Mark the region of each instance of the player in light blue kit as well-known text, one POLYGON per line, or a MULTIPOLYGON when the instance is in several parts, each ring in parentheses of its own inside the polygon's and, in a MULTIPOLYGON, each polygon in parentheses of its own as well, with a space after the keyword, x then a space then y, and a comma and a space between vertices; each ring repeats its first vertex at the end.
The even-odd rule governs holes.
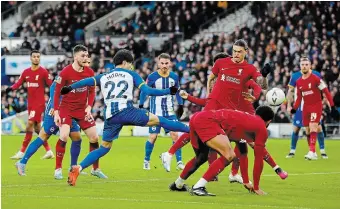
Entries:
POLYGON ((81 170, 84 169, 109 152, 112 145, 112 141, 119 137, 119 133, 124 125, 151 126, 160 125, 164 128, 174 131, 189 132, 189 127, 177 121, 170 121, 163 117, 152 114, 143 109, 135 108, 133 105, 133 91, 134 87, 138 87, 142 91, 148 95, 159 96, 170 94, 175 95, 179 89, 174 86, 166 89, 155 89, 148 87, 137 73, 131 70, 133 65, 134 60, 131 52, 124 49, 117 52, 113 59, 116 68, 109 73, 95 76, 91 78, 87 78, 72 84, 71 86, 66 86, 61 89, 61 94, 66 94, 75 89, 87 86, 93 86, 100 85, 102 94, 103 94, 105 106, 105 118, 103 134, 103 140, 100 148, 95 150, 88 154, 84 160, 78 166, 73 166, 69 174, 68 184, 71 186, 75 186, 77 178, 81 170))
MULTIPOLYGON (((299 136, 299 132, 301 128, 302 127, 303 127, 302 117, 302 113, 303 99, 302 102, 300 106, 296 112, 293 119, 293 130, 291 140, 291 148, 289 154, 285 157, 287 158, 291 158, 295 156, 295 152, 297 143, 299 136)), ((291 105, 294 101, 295 98, 296 100, 296 91, 294 90, 296 85, 296 81, 302 76, 301 70, 292 74, 289 84, 288 83, 289 89, 287 95, 287 111, 289 112, 292 107, 291 105)), ((327 159, 328 157, 325 151, 324 136, 321 125, 319 125, 318 130, 318 140, 321 156, 323 159, 327 159)), ((314 74, 321 78, 321 74, 318 72, 313 70, 313 74, 314 74)), ((307 136, 308 143, 309 145, 309 136, 307 136)))
MULTIPOLYGON (((149 75, 147 79, 147 85, 153 88, 160 89, 164 89, 168 88, 172 86, 179 88, 179 80, 178 75, 170 71, 171 62, 169 54, 163 53, 158 56, 158 70, 149 75)), ((183 113, 183 100, 180 96, 178 91, 176 94, 176 98, 179 105, 177 111, 177 116, 176 115, 174 109, 174 99, 172 95, 158 96, 151 96, 149 104, 150 112, 158 116, 162 116, 170 120, 174 121, 178 121, 177 117, 178 116, 180 118, 183 113)), ((157 137, 160 132, 161 127, 159 125, 150 127, 149 126, 149 131, 150 135, 145 145, 145 154, 143 166, 143 169, 150 170, 150 157, 152 153, 157 137)), ((177 165, 177 169, 183 170, 185 166, 182 161, 182 155, 180 148, 176 153, 177 165)), ((178 138, 178 133, 165 129, 166 134, 170 132, 170 134, 174 144, 178 138)), ((143 91, 140 96, 140 100, 139 107, 142 109, 147 96, 143 91)))
MULTIPOLYGON (((59 131, 59 127, 54 123, 54 119, 53 115, 54 109, 54 95, 56 83, 54 81, 50 88, 50 98, 46 107, 44 115, 44 120, 42 125, 43 127, 40 132, 38 137, 29 145, 25 153, 23 158, 15 164, 19 175, 26 176, 25 168, 28 161, 37 150, 43 145, 44 141, 47 141, 52 135, 56 135, 59 131)), ((78 158, 80 153, 82 138, 81 140, 80 128, 76 121, 72 119, 72 124, 70 132, 70 137, 72 141, 70 150, 71 158, 71 168, 73 165, 77 165, 78 158)), ((100 178, 107 178, 104 173, 101 172, 100 169, 95 170, 91 169, 91 174, 100 178)), ((62 169, 55 169, 54 178, 58 180, 63 179, 62 173, 62 169)), ((88 61, 89 66, 90 61, 88 61)))

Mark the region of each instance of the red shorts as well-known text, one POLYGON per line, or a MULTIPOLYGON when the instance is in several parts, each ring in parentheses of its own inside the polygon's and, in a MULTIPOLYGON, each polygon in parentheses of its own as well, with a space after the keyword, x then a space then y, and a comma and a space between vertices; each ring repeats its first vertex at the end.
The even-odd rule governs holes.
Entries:
POLYGON ((204 112, 199 112, 197 113, 191 118, 190 123, 190 135, 191 143, 195 149, 199 144, 198 140, 199 140, 204 143, 217 136, 218 135, 226 135, 224 131, 220 126, 215 120, 215 117, 213 112, 209 111, 202 111, 204 112))
POLYGON ((45 108, 45 105, 41 105, 39 106, 29 107, 28 110, 28 119, 29 121, 33 121, 39 123, 42 121, 42 116, 44 112, 45 108))
POLYGON ((66 124, 70 126, 72 125, 72 119, 76 120, 76 121, 82 130, 85 130, 96 125, 94 120, 85 120, 86 112, 85 114, 85 109, 81 110, 75 110, 77 111, 72 110, 72 111, 70 110, 66 107, 60 107, 60 109, 59 113, 61 120, 61 124, 66 124))
POLYGON ((322 103, 315 103, 317 104, 306 106, 305 104, 303 107, 302 113, 303 121, 303 125, 304 127, 308 127, 310 123, 320 123, 322 114, 322 103))

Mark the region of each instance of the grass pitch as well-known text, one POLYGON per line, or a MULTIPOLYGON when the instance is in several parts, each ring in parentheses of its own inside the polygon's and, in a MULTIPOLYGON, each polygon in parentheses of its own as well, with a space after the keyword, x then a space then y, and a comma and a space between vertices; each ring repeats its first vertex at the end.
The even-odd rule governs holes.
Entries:
MULTIPOLYGON (((283 182, 266 163, 261 180, 261 188, 269 194, 265 196, 257 196, 250 194, 239 184, 229 184, 228 179, 230 167, 226 168, 219 176, 219 181, 207 184, 208 191, 218 195, 214 197, 196 197, 186 193, 170 192, 167 186, 178 177, 179 173, 175 168, 175 157, 173 161, 172 170, 169 174, 164 170, 158 157, 160 153, 166 151, 171 144, 170 138, 159 138, 155 146, 151 160, 151 171, 143 171, 144 146, 146 137, 122 137, 115 141, 110 152, 100 160, 100 167, 110 179, 104 180, 88 175, 81 175, 75 188, 68 186, 66 182, 70 158, 69 150, 65 155, 63 166, 64 180, 57 180, 53 179, 55 160, 40 160, 45 152, 42 147, 30 160, 27 167, 27 176, 23 177, 18 175, 14 166, 15 161, 9 159, 20 147, 23 136, 2 136, 1 193, 2 201, 1 205, 3 209, 76 209, 80 208, 87 209, 104 209, 108 208, 127 209, 168 209, 183 208, 187 209, 226 208, 239 209, 248 208, 317 209, 339 209, 340 187, 340 141, 326 140, 326 148, 329 160, 306 161, 303 157, 307 152, 306 140, 299 141, 296 157, 292 159, 286 159, 285 157, 289 150, 289 140, 269 140, 267 146, 269 151, 280 166, 289 173, 289 177, 283 182)), ((186 182, 191 186, 199 179, 208 166, 204 165, 186 182)), ((190 145, 183 148, 183 160, 186 161, 193 157, 193 152, 190 145)), ((83 159, 88 152, 88 141, 84 136, 81 154, 79 160, 83 159)), ((253 158, 253 153, 250 148, 249 159, 249 171, 252 172, 253 158)), ((52 137, 49 142, 54 151, 57 137, 52 137)), ((91 169, 84 170, 89 174, 91 169)), ((67 146, 68 151, 70 146, 70 141, 67 146)))

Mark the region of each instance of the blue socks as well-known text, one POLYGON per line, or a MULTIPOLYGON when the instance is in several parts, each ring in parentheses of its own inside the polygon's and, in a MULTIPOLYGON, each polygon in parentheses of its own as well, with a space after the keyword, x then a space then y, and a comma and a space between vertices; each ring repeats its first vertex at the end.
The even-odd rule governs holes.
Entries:
POLYGON ((77 165, 78 158, 81 150, 81 145, 82 141, 81 139, 78 141, 72 141, 70 152, 71 156, 71 168, 73 165, 77 165))
POLYGON ((190 130, 188 126, 180 122, 176 121, 171 121, 166 119, 166 118, 159 116, 158 117, 160 122, 160 126, 171 131, 180 132, 184 132, 189 133, 190 130))
POLYGON ((44 141, 39 137, 35 139, 28 147, 23 158, 20 161, 20 163, 24 164, 28 163, 27 162, 30 158, 39 148, 39 147, 43 145, 44 141))
POLYGON ((317 137, 318 139, 319 146, 320 150, 325 148, 324 139, 324 134, 321 130, 321 132, 319 132, 317 137))
POLYGON ((297 132, 296 134, 293 130, 291 138, 291 150, 295 150, 296 148, 297 142, 299 137, 297 132))
MULTIPOLYGON (((176 156, 176 160, 177 162, 182 161, 182 154, 181 149, 178 149, 175 154, 176 156)), ((173 144, 175 143, 174 141, 173 144)))
POLYGON ((99 148, 89 153, 86 157, 80 164, 83 170, 84 169, 91 165, 100 158, 105 155, 110 151, 110 148, 106 148, 102 146, 99 147, 99 148))
POLYGON ((153 145, 148 139, 145 144, 145 156, 144 160, 149 161, 150 161, 150 157, 154 147, 154 143, 153 145))

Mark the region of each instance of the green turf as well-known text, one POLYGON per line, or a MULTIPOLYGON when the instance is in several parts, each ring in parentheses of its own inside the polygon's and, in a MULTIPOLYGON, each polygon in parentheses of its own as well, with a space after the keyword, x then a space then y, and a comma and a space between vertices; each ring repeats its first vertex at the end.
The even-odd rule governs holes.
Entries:
MULTIPOLYGON (((177 193, 168 191, 168 185, 176 179, 179 174, 175 169, 175 159, 170 173, 166 173, 161 166, 158 156, 161 152, 166 151, 171 143, 169 138, 160 138, 155 147, 152 157, 152 168, 149 172, 142 169, 145 138, 137 137, 122 137, 113 143, 113 149, 100 162, 101 169, 109 176, 109 180, 103 180, 90 176, 80 176, 76 187, 71 187, 66 184, 67 170, 69 161, 69 152, 65 155, 64 164, 64 180, 58 181, 53 179, 54 167, 54 160, 39 160, 45 151, 41 148, 31 159, 27 167, 27 177, 21 177, 17 175, 14 165, 15 161, 9 159, 17 150, 21 143, 23 136, 2 136, 2 189, 2 209, 76 209, 80 208, 98 209, 115 208, 120 209, 133 208, 140 209, 183 208, 187 209, 214 208, 212 207, 237 209, 246 208, 283 208, 287 209, 304 208, 340 208, 338 201, 340 197, 340 141, 325 141, 330 159, 310 162, 303 159, 303 155, 307 153, 307 146, 304 140, 299 142, 297 156, 293 159, 286 159, 285 156, 289 150, 289 140, 269 140, 267 148, 281 167, 289 172, 290 176, 283 182, 267 164, 265 167, 260 187, 269 194, 261 197, 250 194, 239 184, 230 184, 227 178, 230 168, 221 173, 219 182, 209 183, 207 187, 209 192, 216 193, 217 197, 201 197, 191 196, 187 193, 177 193)), ((208 167, 204 166, 186 182, 190 185, 194 184, 208 167)), ((194 156, 190 146, 186 146, 183 153, 184 161, 194 156)), ((88 149, 88 143, 83 143, 83 149, 79 160, 83 159, 88 149)), ((252 170, 253 155, 250 151, 249 164, 252 170)), ((52 137, 50 142, 53 148, 56 142, 56 137, 52 137)))

